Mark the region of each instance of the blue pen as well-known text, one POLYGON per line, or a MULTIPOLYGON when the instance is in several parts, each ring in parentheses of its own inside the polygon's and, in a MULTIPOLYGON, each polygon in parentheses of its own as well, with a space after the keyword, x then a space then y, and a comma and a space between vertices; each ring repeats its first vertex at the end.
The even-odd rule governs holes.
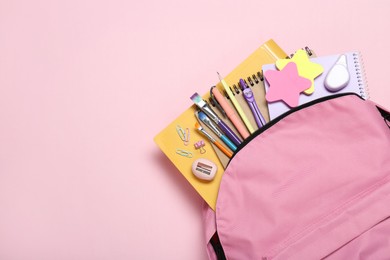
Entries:
POLYGON ((233 152, 238 149, 237 148, 235 144, 231 141, 223 134, 221 132, 217 127, 206 115, 206 114, 201 111, 197 111, 196 114, 197 118, 210 128, 233 152))
POLYGON ((239 82, 241 88, 245 99, 247 102, 252 112, 256 122, 259 128, 260 128, 266 123, 264 118, 261 113, 258 107, 256 102, 252 91, 247 85, 243 79, 240 79, 239 82))

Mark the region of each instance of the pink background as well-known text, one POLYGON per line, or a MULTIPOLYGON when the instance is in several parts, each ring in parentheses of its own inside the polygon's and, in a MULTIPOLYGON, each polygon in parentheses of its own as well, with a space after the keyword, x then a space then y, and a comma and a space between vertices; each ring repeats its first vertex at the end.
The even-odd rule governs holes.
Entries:
POLYGON ((178 259, 197 260, 206 258, 202 229, 201 214, 202 201, 155 145, 152 138, 191 103, 189 97, 194 91, 205 92, 217 81, 216 70, 224 76, 263 42, 272 38, 289 53, 308 44, 319 56, 359 49, 363 54, 372 100, 390 109, 389 73, 387 64, 390 59, 389 16, 390 10, 387 1, 302 1, 181 1, 177 0, 157 1, 51 1, 39 0, 35 1, 0 1, 0 259, 178 259))

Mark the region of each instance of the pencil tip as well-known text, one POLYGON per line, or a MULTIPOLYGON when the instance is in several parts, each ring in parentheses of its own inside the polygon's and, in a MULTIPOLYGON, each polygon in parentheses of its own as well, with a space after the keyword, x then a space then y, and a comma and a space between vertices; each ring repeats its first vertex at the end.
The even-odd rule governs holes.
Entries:
POLYGON ((218 71, 217 72, 218 76, 221 81, 221 77, 218 71))

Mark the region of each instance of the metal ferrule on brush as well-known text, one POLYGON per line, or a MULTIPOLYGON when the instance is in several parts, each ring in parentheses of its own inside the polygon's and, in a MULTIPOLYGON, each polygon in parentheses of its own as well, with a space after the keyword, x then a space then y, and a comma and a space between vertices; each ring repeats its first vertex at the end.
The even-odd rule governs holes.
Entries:
POLYGON ((200 120, 206 125, 217 135, 219 136, 217 137, 221 137, 222 134, 216 125, 207 117, 199 117, 197 114, 198 119, 200 120))
POLYGON ((213 121, 217 124, 221 121, 219 118, 207 103, 206 101, 202 99, 200 95, 198 93, 194 93, 191 97, 191 100, 196 104, 198 108, 202 111, 213 121))
POLYGON ((226 135, 228 138, 232 140, 235 145, 237 145, 241 144, 241 141, 231 129, 221 120, 219 118, 203 99, 196 93, 194 93, 190 98, 201 110, 203 112, 214 122, 215 122, 226 135))
POLYGON ((219 118, 211 108, 205 101, 204 104, 201 108, 200 106, 200 108, 211 120, 218 124, 220 120, 219 118))
POLYGON ((213 143, 215 142, 215 139, 207 132, 201 127, 197 129, 200 131, 213 143))

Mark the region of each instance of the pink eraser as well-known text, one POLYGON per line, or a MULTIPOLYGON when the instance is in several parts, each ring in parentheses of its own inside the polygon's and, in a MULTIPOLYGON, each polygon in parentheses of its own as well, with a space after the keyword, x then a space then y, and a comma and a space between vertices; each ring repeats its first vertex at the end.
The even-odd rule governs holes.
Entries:
POLYGON ((215 176, 217 171, 217 167, 216 164, 206 159, 201 158, 196 160, 195 160, 192 165, 192 171, 194 175, 198 178, 202 180, 209 181, 213 180, 215 176))

